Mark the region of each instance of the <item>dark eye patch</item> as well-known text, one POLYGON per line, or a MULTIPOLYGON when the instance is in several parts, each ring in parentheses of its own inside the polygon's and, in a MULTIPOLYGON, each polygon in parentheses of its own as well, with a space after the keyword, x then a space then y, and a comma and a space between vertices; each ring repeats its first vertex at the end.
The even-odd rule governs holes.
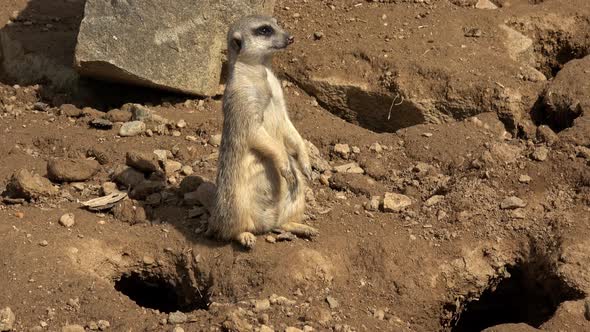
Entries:
POLYGON ((269 36, 273 34, 274 33, 274 29, 269 25, 264 25, 259 27, 255 30, 255 34, 259 36, 269 36))

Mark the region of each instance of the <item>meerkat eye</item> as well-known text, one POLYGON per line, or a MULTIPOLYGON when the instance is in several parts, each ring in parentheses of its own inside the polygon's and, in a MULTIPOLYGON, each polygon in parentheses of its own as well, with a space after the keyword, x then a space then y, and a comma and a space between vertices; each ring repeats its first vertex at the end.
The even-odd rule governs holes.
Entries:
POLYGON ((273 34, 274 30, 271 26, 267 25, 265 25, 256 29, 256 35, 263 36, 269 36, 273 34))

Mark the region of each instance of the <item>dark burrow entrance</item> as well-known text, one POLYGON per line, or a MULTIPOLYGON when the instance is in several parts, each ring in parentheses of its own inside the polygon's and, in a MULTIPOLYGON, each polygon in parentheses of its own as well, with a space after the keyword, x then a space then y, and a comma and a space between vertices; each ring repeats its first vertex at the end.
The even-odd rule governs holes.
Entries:
POLYGON ((571 288, 550 269, 548 265, 535 263, 527 263, 507 268, 508 277, 499 280, 485 290, 478 299, 467 302, 459 313, 454 316, 451 326, 451 332, 477 332, 496 325, 508 323, 525 323, 534 327, 539 327, 553 316, 559 305, 564 301, 575 300, 585 298, 581 292, 571 288))
POLYGON ((138 305, 145 308, 154 309, 167 313, 179 311, 184 312, 188 312, 196 310, 207 310, 210 303, 210 281, 202 273, 195 273, 193 269, 186 270, 185 266, 180 265, 171 271, 167 271, 162 268, 150 270, 140 270, 127 272, 121 275, 115 282, 115 289, 125 295, 132 300, 138 305))

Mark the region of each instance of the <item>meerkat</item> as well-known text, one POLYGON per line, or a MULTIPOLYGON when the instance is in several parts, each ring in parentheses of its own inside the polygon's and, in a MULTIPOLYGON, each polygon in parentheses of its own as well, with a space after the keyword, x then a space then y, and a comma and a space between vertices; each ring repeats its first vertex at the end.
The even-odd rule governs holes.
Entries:
POLYGON ((252 248, 257 240, 255 235, 278 229, 291 232, 299 236, 308 238, 319 234, 315 228, 301 224, 304 215, 306 179, 311 179, 311 167, 304 141, 290 120, 288 115, 281 85, 271 68, 273 54, 293 43, 294 39, 278 25, 277 20, 271 17, 255 15, 242 18, 231 26, 227 36, 228 50, 228 77, 223 99, 223 128, 219 154, 215 203, 207 234, 223 240, 234 240, 247 248, 252 248))

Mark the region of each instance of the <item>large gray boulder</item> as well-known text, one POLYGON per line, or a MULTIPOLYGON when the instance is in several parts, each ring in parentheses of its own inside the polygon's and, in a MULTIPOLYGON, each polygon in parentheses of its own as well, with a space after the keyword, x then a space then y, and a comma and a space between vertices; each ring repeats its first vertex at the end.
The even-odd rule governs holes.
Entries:
POLYGON ((145 0, 141 1, 121 0, 106 1, 102 0, 87 0, 84 18, 81 24, 75 56, 75 66, 82 75, 113 81, 152 87, 198 95, 214 95, 219 93, 223 56, 222 52, 226 47, 226 35, 229 25, 242 16, 252 14, 271 14, 275 0, 145 0))

